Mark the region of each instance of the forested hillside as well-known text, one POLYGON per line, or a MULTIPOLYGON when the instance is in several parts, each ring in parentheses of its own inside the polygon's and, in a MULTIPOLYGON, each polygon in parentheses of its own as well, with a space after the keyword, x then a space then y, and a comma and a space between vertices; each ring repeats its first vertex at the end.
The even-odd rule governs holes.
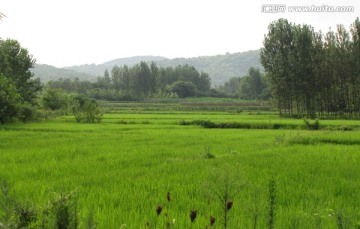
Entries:
POLYGON ((97 65, 96 64, 75 66, 63 68, 56 68, 46 65, 36 65, 33 71, 35 73, 35 77, 40 77, 42 82, 46 82, 50 80, 61 78, 73 78, 77 77, 82 80, 86 79, 92 81, 96 80, 97 76, 102 76, 106 69, 111 70, 115 65, 120 66, 127 65, 130 67, 142 61, 149 63, 154 62, 161 67, 174 67, 187 64, 195 67, 199 71, 203 71, 208 73, 213 87, 219 85, 223 84, 232 77, 237 77, 244 76, 250 67, 257 67, 262 71, 262 67, 259 61, 260 50, 255 50, 246 52, 212 56, 208 56, 192 58, 182 58, 168 59, 164 57, 156 56, 141 56, 125 58, 120 58, 97 65), (75 73, 77 72, 81 73, 78 75, 75 73))
POLYGON ((193 66, 200 71, 207 72, 211 78, 212 86, 216 86, 224 83, 228 80, 233 77, 238 77, 246 75, 250 67, 257 67, 262 71, 263 67, 261 65, 259 61, 260 50, 255 50, 239 53, 234 53, 232 54, 228 53, 224 55, 208 56, 192 58, 178 58, 165 60, 158 62, 159 66, 171 66, 182 65, 187 64, 193 66))

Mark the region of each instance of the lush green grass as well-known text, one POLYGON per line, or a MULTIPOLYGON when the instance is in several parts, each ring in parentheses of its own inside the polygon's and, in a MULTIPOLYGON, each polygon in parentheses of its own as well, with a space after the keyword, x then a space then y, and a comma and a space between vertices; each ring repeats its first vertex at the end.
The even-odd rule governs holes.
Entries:
MULTIPOLYGON (((257 224, 258 228, 266 228, 269 181, 274 177, 276 187, 275 228, 338 228, 338 218, 351 229, 360 221, 360 183, 358 179, 360 172, 360 131, 331 131, 327 130, 313 131, 305 130, 207 129, 197 126, 181 126, 179 121, 208 120, 213 122, 276 123, 288 123, 294 125, 305 125, 301 119, 282 119, 272 113, 242 112, 172 111, 164 112, 136 110, 132 113, 127 108, 125 112, 104 115, 103 122, 99 124, 77 124, 72 117, 61 117, 39 123, 0 125, 0 177, 5 178, 13 184, 15 193, 20 201, 29 201, 41 209, 55 193, 67 193, 75 190, 79 197, 79 211, 81 221, 93 205, 98 228, 118 228, 124 223, 130 228, 145 228, 146 222, 157 223, 158 228, 165 228, 165 210, 169 213, 168 220, 176 219, 172 228, 190 228, 190 210, 195 209, 199 212, 192 228, 198 228, 208 226, 210 215, 216 216, 216 228, 221 228, 222 206, 214 193, 224 190, 226 177, 229 181, 230 199, 235 203, 229 213, 230 220, 228 228, 252 228, 254 216, 258 216, 257 224), (164 208, 163 213, 157 218, 155 209, 160 203, 164 208), (166 202, 166 192, 171 192, 171 203, 166 202)), ((321 125, 332 126, 360 126, 360 121, 321 121, 321 125)))

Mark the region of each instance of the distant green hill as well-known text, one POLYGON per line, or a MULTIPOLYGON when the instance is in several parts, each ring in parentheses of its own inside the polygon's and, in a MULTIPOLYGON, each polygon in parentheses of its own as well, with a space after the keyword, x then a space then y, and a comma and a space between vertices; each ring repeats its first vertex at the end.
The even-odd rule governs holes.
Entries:
POLYGON ((191 58, 178 58, 170 59, 159 56, 140 56, 125 58, 121 58, 109 61, 98 65, 94 64, 88 65, 73 66, 64 68, 57 68, 47 65, 36 65, 33 71, 35 73, 35 77, 40 77, 43 83, 49 81, 47 80, 62 78, 73 78, 77 77, 82 80, 88 80, 93 81, 97 79, 97 76, 102 76, 107 68, 111 72, 112 67, 116 65, 120 66, 125 65, 131 66, 140 62, 140 61, 151 62, 155 62, 160 66, 166 67, 169 66, 174 66, 188 64, 193 66, 200 71, 203 71, 208 73, 212 81, 212 86, 214 86, 222 84, 232 77, 240 76, 244 76, 250 67, 259 67, 262 71, 263 69, 259 61, 260 49, 246 52, 212 56, 207 56, 191 58))
POLYGON ((53 67, 53 66, 42 64, 35 64, 34 68, 30 69, 32 70, 30 71, 34 73, 34 78, 40 78, 41 82, 45 83, 51 80, 56 80, 60 78, 67 79, 75 79, 76 77, 82 80, 96 81, 97 77, 94 75, 84 73, 66 69, 53 67))
POLYGON ((98 65, 94 64, 88 65, 81 65, 77 66, 65 67, 65 69, 86 73, 91 75, 102 76, 107 68, 110 72, 111 70, 115 65, 120 66, 126 65, 131 66, 141 62, 142 61, 148 62, 152 62, 152 61, 156 62, 167 59, 167 58, 159 56, 134 56, 136 57, 121 58, 115 59, 98 65))
POLYGON ((208 56, 192 58, 183 58, 167 59, 162 61, 156 62, 161 66, 174 66, 179 65, 188 64, 193 66, 200 71, 208 73, 212 81, 212 86, 223 84, 232 77, 236 77, 243 76, 247 74, 248 70, 251 66, 255 67, 259 67, 262 72, 263 69, 259 61, 260 54, 260 50, 253 50, 255 51, 250 51, 239 53, 212 56, 208 56))

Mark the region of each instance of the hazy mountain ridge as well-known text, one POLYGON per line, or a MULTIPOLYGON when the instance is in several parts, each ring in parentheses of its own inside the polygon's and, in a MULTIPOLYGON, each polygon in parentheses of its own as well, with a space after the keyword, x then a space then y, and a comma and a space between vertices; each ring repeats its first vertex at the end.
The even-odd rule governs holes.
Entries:
POLYGON ((260 55, 260 50, 254 50, 245 52, 221 55, 211 56, 206 56, 191 58, 181 58, 169 59, 157 62, 159 66, 172 66, 188 64, 193 66, 200 71, 203 71, 208 73, 212 81, 211 81, 213 86, 217 85, 222 84, 230 78, 232 77, 243 76, 247 74, 248 70, 251 66, 255 67, 259 67, 262 72, 263 69, 259 61, 260 55))
POLYGON ((80 79, 80 80, 84 80, 95 81, 97 78, 97 76, 81 72, 66 69, 62 68, 57 68, 53 66, 44 64, 35 64, 34 68, 31 69, 31 71, 34 75, 34 78, 40 78, 41 82, 45 83, 51 80, 56 80, 61 78, 66 79, 75 79, 76 77, 80 79))
POLYGON ((33 71, 36 78, 40 77, 41 81, 44 82, 60 78, 73 78, 77 77, 82 80, 88 80, 92 81, 96 80, 98 76, 102 76, 107 68, 110 72, 114 65, 121 66, 125 65, 132 66, 142 61, 149 62, 156 62, 158 66, 166 67, 169 66, 174 66, 188 64, 193 66, 200 71, 203 71, 208 73, 212 81, 212 86, 220 85, 232 77, 246 75, 248 70, 251 66, 255 67, 259 67, 262 72, 263 69, 259 61, 260 50, 253 50, 245 52, 211 56, 205 56, 190 58, 178 58, 170 59, 159 56, 139 56, 115 59, 98 65, 95 64, 87 65, 72 66, 63 68, 57 68, 47 65, 36 65, 33 71))
POLYGON ((148 62, 152 62, 152 61, 156 62, 167 59, 167 58, 159 56, 133 56, 135 57, 120 58, 105 62, 105 63, 97 65, 95 64, 88 65, 88 64, 76 66, 65 67, 64 69, 72 70, 74 71, 81 72, 97 76, 103 76, 104 73, 107 68, 110 73, 111 70, 115 65, 120 66, 126 65, 131 66, 141 62, 142 61, 148 62))

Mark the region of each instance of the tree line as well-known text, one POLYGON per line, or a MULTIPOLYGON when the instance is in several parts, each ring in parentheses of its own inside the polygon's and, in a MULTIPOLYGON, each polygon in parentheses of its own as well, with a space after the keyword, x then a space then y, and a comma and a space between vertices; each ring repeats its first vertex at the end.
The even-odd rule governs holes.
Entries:
POLYGON ((336 31, 329 30, 325 35, 321 31, 315 32, 313 27, 309 25, 298 25, 289 22, 285 19, 280 19, 271 23, 268 27, 268 32, 263 41, 264 47, 261 49, 260 60, 265 70, 270 87, 272 95, 282 115, 305 115, 309 117, 337 117, 360 118, 360 22, 358 17, 351 25, 349 31, 342 25, 337 25, 336 31))
POLYGON ((118 100, 140 100, 148 98, 188 97, 197 96, 203 96, 211 94, 211 81, 209 75, 204 72, 200 72, 192 66, 188 65, 179 65, 175 67, 159 67, 153 62, 151 63, 141 62, 131 67, 126 65, 122 66, 114 66, 109 73, 107 69, 102 77, 98 77, 96 82, 92 83, 88 81, 80 81, 77 79, 73 80, 61 79, 53 81, 49 81, 47 86, 51 88, 62 88, 67 91, 71 92, 76 91, 90 96, 97 99, 118 100))
POLYGON ((42 119, 52 115, 51 111, 60 110, 74 114, 76 122, 100 122, 102 114, 95 100, 86 97, 78 94, 66 94, 60 89, 48 90, 50 89, 43 90, 44 85, 37 79, 33 79, 33 74, 30 70, 35 63, 35 59, 29 54, 28 50, 22 47, 18 41, 10 39, 4 40, 0 39, 0 124, 6 123, 18 120, 23 122, 33 120, 42 119))
POLYGON ((270 92, 269 92, 267 80, 264 74, 260 72, 259 68, 250 67, 247 75, 240 77, 232 77, 226 82, 222 85, 218 86, 216 89, 226 97, 238 98, 245 100, 268 100, 270 96, 270 92))
POLYGON ((48 82, 48 85, 43 85, 39 79, 34 79, 33 74, 30 70, 35 65, 35 59, 29 54, 28 50, 22 47, 18 41, 10 39, 4 40, 0 39, 0 124, 18 120, 22 121, 37 120, 45 118, 54 114, 58 111, 62 114, 73 114, 77 122, 100 122, 102 114, 97 104, 95 99, 122 100, 140 100, 148 98, 159 98, 200 96, 209 95, 215 92, 210 87, 210 79, 207 73, 197 71, 193 66, 185 65, 165 68, 159 67, 154 63, 150 63, 142 62, 131 67, 125 66, 120 67, 116 66, 112 68, 111 72, 105 71, 104 76, 98 78, 97 82, 63 79, 48 82))
POLYGON ((121 66, 114 66, 110 72, 110 73, 106 70, 103 77, 99 77, 95 87, 101 91, 107 93, 111 92, 123 96, 138 99, 160 96, 165 96, 171 94, 181 97, 197 96, 204 95, 209 92, 211 84, 210 78, 207 73, 197 71, 194 66, 184 65, 179 65, 175 67, 159 67, 153 62, 149 64, 145 62, 141 62, 129 68, 127 65, 121 66))

